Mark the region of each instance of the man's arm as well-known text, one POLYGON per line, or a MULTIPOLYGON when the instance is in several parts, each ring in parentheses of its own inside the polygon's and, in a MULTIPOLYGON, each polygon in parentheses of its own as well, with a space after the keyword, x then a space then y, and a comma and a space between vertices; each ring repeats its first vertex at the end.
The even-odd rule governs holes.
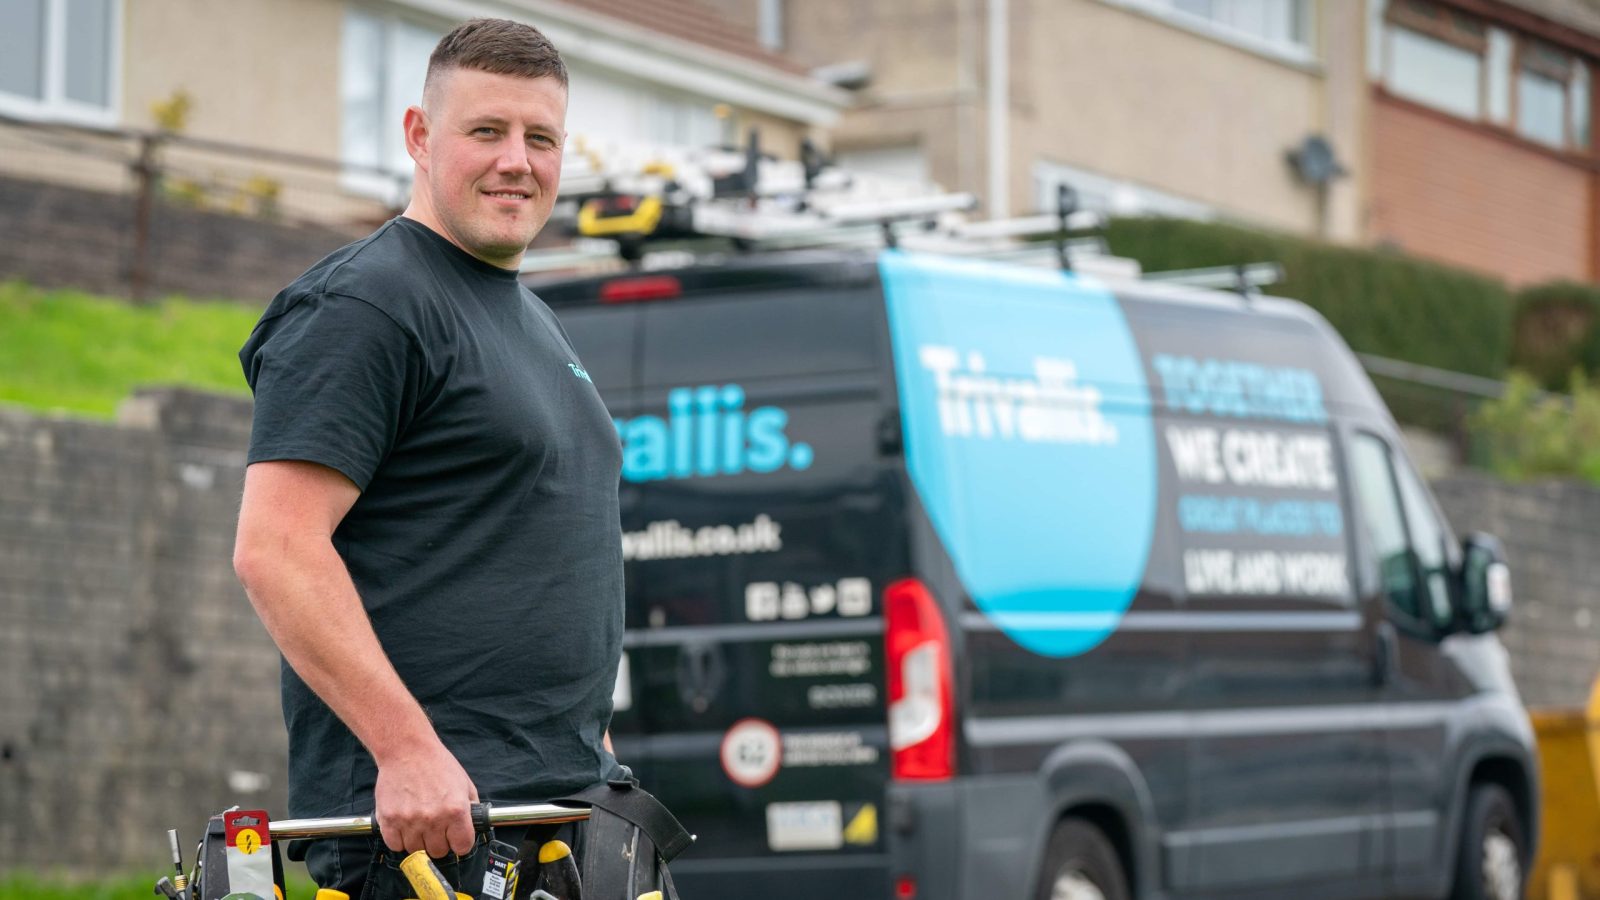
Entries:
POLYGON ((394 851, 426 850, 433 857, 470 852, 474 837, 468 806, 479 798, 469 776, 439 739, 421 706, 406 688, 380 646, 348 572, 330 541, 334 530, 360 495, 359 489, 338 471, 308 462, 257 462, 247 468, 234 556, 234 568, 262 622, 291 666, 370 751, 379 767, 375 793, 376 813, 385 843, 394 851))

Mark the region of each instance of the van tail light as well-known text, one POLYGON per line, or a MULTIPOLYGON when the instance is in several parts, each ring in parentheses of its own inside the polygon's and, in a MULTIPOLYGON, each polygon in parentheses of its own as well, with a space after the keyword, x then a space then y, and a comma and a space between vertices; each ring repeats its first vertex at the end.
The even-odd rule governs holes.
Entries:
POLYGON ((955 773, 953 685, 949 635, 937 600, 919 580, 907 579, 890 584, 885 591, 888 721, 892 777, 897 780, 934 781, 951 779, 955 773))
POLYGON ((603 303, 625 303, 674 298, 682 295, 682 288, 679 280, 672 276, 639 276, 612 280, 600 285, 599 298, 603 303))

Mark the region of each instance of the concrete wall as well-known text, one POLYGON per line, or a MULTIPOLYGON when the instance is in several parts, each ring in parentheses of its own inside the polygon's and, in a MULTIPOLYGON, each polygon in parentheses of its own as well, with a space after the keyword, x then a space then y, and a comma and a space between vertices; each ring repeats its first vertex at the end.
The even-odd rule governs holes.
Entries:
POLYGON ((1489 273, 1519 284, 1559 278, 1586 280, 1592 277, 1591 175, 1584 166, 1552 153, 1402 100, 1382 97, 1373 107, 1374 155, 1371 236, 1374 241, 1394 245, 1406 252, 1489 273))
MULTIPOLYGON (((180 391, 154 391, 126 403, 116 424, 47 418, 0 408, 0 871, 64 867, 82 873, 122 869, 157 871, 166 860, 165 828, 178 827, 189 844, 207 816, 233 803, 285 810, 286 743, 278 705, 278 657, 232 574, 230 556, 249 425, 249 401, 180 391)), ((1477 475, 1457 475, 1434 482, 1437 493, 1457 529, 1493 531, 1506 542, 1519 594, 1513 622, 1503 634, 1529 705, 1581 704, 1600 662, 1600 489, 1555 483, 1511 487, 1477 475)))
POLYGON ((189 853, 207 816, 235 802, 283 810, 286 742, 278 709, 278 658, 232 575, 230 556, 248 425, 245 401, 169 391, 130 405, 126 425, 56 420, 0 409, 0 869, 60 867, 83 873, 116 869, 159 871, 167 858, 165 828, 178 827, 189 853))
POLYGON ((1453 527, 1463 534, 1478 530, 1493 534, 1503 541, 1512 573, 1515 600, 1511 621, 1502 633, 1523 698, 1529 706, 1581 707, 1586 704, 1593 681, 1600 675, 1600 516, 1600 490, 1582 484, 1555 481, 1511 486, 1479 474, 1465 473, 1434 481, 1432 486, 1453 527))

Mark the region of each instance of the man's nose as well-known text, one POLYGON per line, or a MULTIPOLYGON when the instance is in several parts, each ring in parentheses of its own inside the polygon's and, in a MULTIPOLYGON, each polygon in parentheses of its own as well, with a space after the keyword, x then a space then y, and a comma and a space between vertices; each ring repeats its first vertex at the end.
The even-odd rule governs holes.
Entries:
POLYGON ((512 175, 525 175, 531 173, 532 167, 528 157, 529 149, 522 143, 515 140, 506 140, 497 159, 497 171, 503 174, 512 175))

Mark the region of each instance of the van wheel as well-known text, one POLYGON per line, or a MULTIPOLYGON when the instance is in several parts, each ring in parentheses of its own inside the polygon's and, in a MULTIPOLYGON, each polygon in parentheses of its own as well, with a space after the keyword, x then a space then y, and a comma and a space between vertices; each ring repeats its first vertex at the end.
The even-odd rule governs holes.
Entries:
POLYGON ((1067 818, 1055 828, 1048 845, 1037 894, 1038 900, 1128 900, 1129 894, 1126 878, 1114 847, 1098 828, 1082 819, 1067 818))
POLYGON ((1523 830, 1514 805, 1507 791, 1499 785, 1486 783, 1473 786, 1470 793, 1458 850, 1454 886, 1450 900, 1521 900, 1523 893, 1525 846, 1523 830))

